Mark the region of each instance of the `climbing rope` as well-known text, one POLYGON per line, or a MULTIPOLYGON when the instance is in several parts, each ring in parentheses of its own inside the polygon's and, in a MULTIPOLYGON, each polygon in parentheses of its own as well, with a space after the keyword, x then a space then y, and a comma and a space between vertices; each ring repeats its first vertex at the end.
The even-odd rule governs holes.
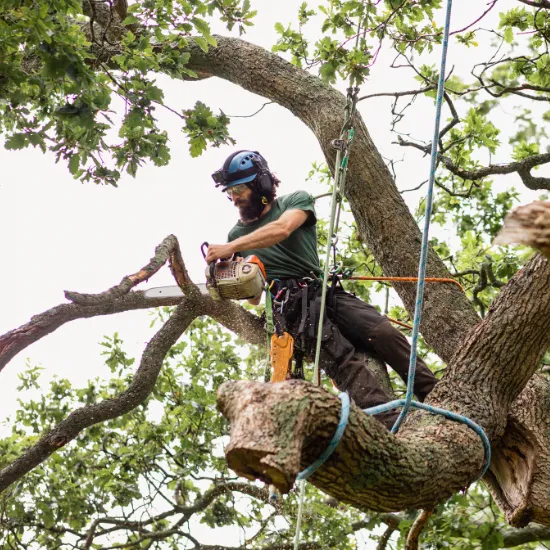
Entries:
POLYGON ((345 180, 347 172, 350 148, 353 141, 354 131, 352 124, 352 120, 356 110, 359 88, 350 86, 347 91, 347 97, 345 111, 345 120, 338 140, 334 140, 333 144, 337 150, 333 191, 331 201, 331 212, 328 230, 328 235, 323 274, 323 282, 319 318, 314 366, 314 374, 313 379, 317 385, 320 385, 319 365, 322 337, 322 323, 325 313, 326 305, 327 283, 329 274, 330 254, 335 242, 342 201, 344 194, 345 180))
MULTIPOLYGON (((436 112, 434 134, 432 142, 430 174, 426 199, 425 219, 417 281, 417 295, 415 309, 406 398, 367 409, 363 412, 373 415, 400 407, 403 408, 391 431, 396 434, 411 407, 427 411, 467 425, 480 436, 484 448, 485 462, 480 477, 484 475, 489 466, 491 454, 490 441, 481 426, 462 415, 436 407, 412 401, 416 368, 417 348, 425 284, 431 279, 425 277, 428 251, 428 240, 432 209, 440 121, 444 90, 444 83, 450 24, 452 0, 447 0, 443 42, 436 103, 436 112)), ((337 238, 335 230, 338 226, 349 156, 349 151, 354 135, 352 120, 356 109, 358 89, 349 87, 345 111, 345 121, 339 139, 334 141, 333 145, 337 150, 333 192, 323 277, 323 283, 315 357, 314 380, 320 385, 319 364, 322 337, 322 323, 325 312, 331 248, 335 248, 337 238)), ((298 475, 301 482, 300 498, 294 549, 298 550, 303 507, 304 480, 323 464, 333 451, 339 440, 336 433, 324 454, 312 465, 298 475)), ((398 278, 377 278, 357 277, 357 280, 395 280, 398 278)), ((345 426, 341 427, 342 420, 337 428, 343 433, 345 426)), ((460 285, 457 281, 451 279, 444 282, 451 282, 460 285)), ((342 400, 342 414, 345 405, 342 400)), ((405 278, 409 281, 416 278, 405 278)))
POLYGON ((298 474, 296 479, 299 481, 305 480, 313 474, 330 456, 338 445, 346 428, 349 416, 350 404, 350 400, 348 394, 343 392, 338 395, 341 401, 341 409, 339 423, 331 441, 325 450, 313 464, 298 474))
POLYGON ((440 67, 436 100, 436 111, 434 132, 431 150, 431 162, 425 209, 425 218, 418 274, 417 293, 414 316, 410 359, 407 386, 407 391, 403 408, 391 431, 396 433, 407 415, 412 403, 416 366, 418 337, 421 320, 424 294, 424 287, 427 262, 430 224, 431 220, 435 174, 437 166, 437 159, 440 122, 444 91, 447 53, 452 4, 452 0, 447 0, 445 23, 440 67))
MULTIPOLYGON (((466 424, 480 436, 484 449, 484 465, 479 477, 483 476, 490 465, 491 455, 490 441, 481 427, 465 416, 436 407, 412 401, 416 368, 417 348, 425 284, 428 280, 425 276, 426 272, 428 249, 428 240, 432 209, 441 111, 444 92, 444 83, 450 23, 452 0, 447 0, 443 42, 436 103, 436 112, 434 134, 432 142, 430 174, 426 198, 425 219, 417 281, 417 294, 415 309, 406 398, 363 410, 370 415, 379 414, 402 406, 402 410, 391 431, 396 434, 411 407, 441 415, 448 419, 466 424)), ((333 248, 335 256, 336 231, 338 227, 349 156, 349 151, 354 135, 352 120, 356 109, 358 88, 349 87, 345 111, 345 121, 339 139, 334 141, 333 145, 337 150, 331 210, 323 276, 323 282, 316 347, 314 371, 314 380, 320 386, 319 365, 322 337, 322 323, 325 312, 329 270, 330 253, 333 248)), ((337 430, 328 447, 318 460, 297 476, 301 484, 294 550, 298 550, 303 512, 303 505, 305 490, 305 479, 309 476, 327 460, 338 443, 345 429, 346 424, 342 422, 345 407, 342 395, 348 394, 339 394, 342 401, 341 419, 337 430)), ((457 281, 451 279, 444 282, 451 282, 460 285, 457 281)), ((374 280, 362 277, 357 280, 374 280)), ((339 270, 332 273, 338 275, 339 270)), ((405 278, 410 281, 415 278, 405 278)))

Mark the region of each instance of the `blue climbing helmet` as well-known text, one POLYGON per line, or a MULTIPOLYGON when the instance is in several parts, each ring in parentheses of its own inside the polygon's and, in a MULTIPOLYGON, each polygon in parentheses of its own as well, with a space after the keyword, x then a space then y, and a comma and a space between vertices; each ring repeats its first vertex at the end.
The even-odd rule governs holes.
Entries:
POLYGON ((231 187, 241 184, 249 184, 248 186, 252 188, 252 184, 256 179, 255 186, 256 190, 262 194, 265 190, 270 189, 275 182, 275 180, 269 169, 267 161, 257 151, 241 150, 230 155, 224 163, 223 167, 212 174, 212 177, 217 187, 222 187, 222 191, 225 191, 231 187))

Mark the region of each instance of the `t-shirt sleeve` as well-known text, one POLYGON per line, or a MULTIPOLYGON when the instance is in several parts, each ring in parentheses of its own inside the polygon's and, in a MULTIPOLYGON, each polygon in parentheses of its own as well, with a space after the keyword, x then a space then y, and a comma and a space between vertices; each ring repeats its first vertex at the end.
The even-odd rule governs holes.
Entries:
POLYGON ((283 209, 285 212, 290 210, 297 209, 302 210, 308 213, 308 219, 304 222, 304 226, 308 226, 315 225, 317 220, 315 210, 313 196, 305 191, 296 191, 286 196, 284 202, 283 209))

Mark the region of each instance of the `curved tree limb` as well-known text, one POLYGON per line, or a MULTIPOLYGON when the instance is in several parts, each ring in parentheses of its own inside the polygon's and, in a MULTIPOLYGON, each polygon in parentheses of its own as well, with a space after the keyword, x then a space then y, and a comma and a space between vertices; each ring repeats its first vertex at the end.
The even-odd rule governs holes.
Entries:
POLYGON ((140 269, 137 273, 124 277, 119 284, 99 294, 85 294, 69 291, 65 291, 65 297, 72 302, 82 305, 96 305, 108 302, 121 297, 126 294, 134 287, 157 273, 166 262, 170 260, 170 267, 176 281, 182 290, 187 291, 194 287, 185 267, 177 238, 173 234, 165 238, 161 244, 156 247, 154 257, 150 259, 149 263, 140 269))
MULTIPOLYGON (((480 472, 483 454, 479 437, 464 425, 420 412, 411 414, 398 437, 388 433, 373 419, 352 406, 349 424, 339 445, 332 456, 310 479, 313 484, 331 496, 362 509, 389 511, 429 507, 470 484, 480 472)), ((538 367, 541 357, 550 345, 550 292, 550 264, 537 255, 505 286, 494 302, 486 318, 472 330, 449 365, 445 376, 428 397, 429 403, 466 416, 481 425, 492 442, 497 442, 504 433, 511 405, 538 367), (524 304, 511 313, 511 304, 524 304)), ((222 412, 232 422, 231 440, 226 449, 228 464, 241 475, 274 484, 284 493, 290 489, 298 472, 313 462, 328 445, 338 422, 340 405, 337 399, 320 389, 294 382, 266 385, 248 382, 228 383, 220 387, 218 401, 222 412)), ((546 510, 536 507, 528 511, 531 520, 548 522, 546 510)), ((542 431, 540 443, 550 449, 550 434, 542 431)), ((542 491, 548 478, 548 468, 537 482, 542 491)), ((497 460, 490 469, 498 471, 502 460, 497 460)), ((497 476, 505 483, 505 476, 497 476)))
POLYGON ((9 361, 22 350, 55 330, 66 323, 78 319, 114 314, 126 311, 176 305, 181 302, 181 298, 166 298, 146 299, 143 292, 137 291, 128 294, 116 300, 102 303, 98 305, 86 306, 75 304, 62 304, 33 316, 29 322, 0 336, 0 372, 9 361))
MULTIPOLYGON (((126 311, 176 305, 181 302, 182 298, 145 298, 144 292, 129 290, 153 275, 168 261, 175 279, 186 295, 197 299, 202 295, 189 277, 182 258, 177 238, 170 234, 155 250, 155 255, 148 264, 135 274, 123 278, 121 283, 104 292, 95 295, 72 292, 65 292, 66 296, 76 302, 72 304, 62 304, 32 317, 29 322, 0 336, 0 372, 9 361, 22 350, 66 323, 74 320, 118 313, 126 311)), ((262 322, 258 317, 232 302, 218 303, 206 297, 200 302, 205 309, 198 314, 207 313, 227 328, 253 344, 265 344, 262 322)))
MULTIPOLYGON (((550 153, 539 154, 530 156, 523 160, 506 164, 491 165, 484 167, 472 169, 464 169, 457 165, 448 157, 438 152, 438 160, 453 174, 465 180, 476 180, 481 179, 490 175, 518 173, 528 188, 533 189, 550 189, 550 178, 536 178, 530 175, 530 170, 536 166, 550 162, 550 153)), ((397 144, 407 147, 412 147, 422 151, 426 154, 430 154, 430 146, 420 144, 405 140, 399 136, 397 144)))
POLYGON ((428 510, 421 510, 415 520, 409 531, 405 544, 405 550, 418 550, 419 546, 419 541, 421 533, 427 524, 429 519, 433 512, 433 508, 428 510))
POLYGON ((0 471, 0 492, 39 464, 59 448, 65 445, 73 439, 84 429, 95 424, 111 419, 126 413, 143 403, 153 389, 165 356, 184 331, 197 316, 196 310, 199 305, 193 298, 185 298, 177 307, 173 314, 146 346, 138 369, 129 387, 118 396, 99 403, 77 409, 55 427, 44 435, 18 458, 0 471))

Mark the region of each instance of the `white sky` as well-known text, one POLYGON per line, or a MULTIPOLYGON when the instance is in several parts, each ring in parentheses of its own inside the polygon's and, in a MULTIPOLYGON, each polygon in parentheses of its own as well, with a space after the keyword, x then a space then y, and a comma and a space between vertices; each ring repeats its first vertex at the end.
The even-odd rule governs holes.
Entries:
MULTIPOLYGON (((63 290, 93 293, 107 289, 145 264, 164 237, 173 232, 178 236, 185 261, 193 279, 202 283, 204 264, 199 248, 203 241, 224 242, 228 230, 236 220, 236 209, 214 188, 210 175, 235 148, 210 149, 197 160, 189 157, 187 142, 179 131, 180 119, 160 108, 156 114, 170 134, 173 161, 165 168, 145 167, 140 170, 136 179, 124 176, 118 188, 83 185, 73 180, 64 164, 55 164, 52 156, 33 149, 15 152, 0 148, 2 175, 0 182, 0 256, 3 260, 0 276, 1 307, 0 314, 0 335, 26 322, 31 316, 64 302, 63 290)), ((45 367, 46 378, 55 374, 80 385, 95 375, 109 376, 101 361, 99 342, 103 335, 118 331, 128 350, 137 357, 154 332, 149 327, 149 312, 143 311, 78 321, 68 324, 25 350, 3 369, 0 390, 0 418, 14 412, 17 404, 17 374, 24 369, 26 358, 45 367)), ((234 118, 229 129, 239 149, 248 148, 261 151, 282 182, 280 194, 303 188, 317 194, 325 189, 304 182, 313 161, 323 161, 321 151, 312 133, 292 114, 275 105, 269 105, 254 118, 234 118)), ((186 84, 159 76, 169 106, 178 110, 191 106, 199 100, 230 115, 251 114, 267 101, 218 78, 186 84)), ((255 3, 260 11, 255 23, 244 38, 268 48, 276 42, 275 21, 292 22, 300 2, 289 0, 255 3)), ((385 99, 370 99, 358 105, 373 139, 384 156, 396 160, 403 158, 405 151, 391 143, 389 101, 385 99)), ((368 82, 362 87, 361 94, 417 88, 410 72, 387 69, 393 54, 381 54, 368 82)), ((428 177, 429 159, 407 149, 404 163, 397 164, 399 188, 413 187, 428 177)), ((429 140, 433 130, 434 107, 431 101, 419 98, 406 127, 415 129, 415 137, 429 140)), ((461 28, 486 10, 486 4, 473 0, 463 0, 455 6, 452 28, 461 28)), ((485 58, 487 48, 480 39, 480 48, 469 50, 451 43, 448 66, 465 67, 474 57, 485 58)), ((142 288, 174 283, 166 267, 142 288)), ((484 28, 497 27, 497 9, 483 23, 484 28)), ((411 206, 422 195, 405 194, 411 206)), ((507 187, 516 183, 513 175, 504 180, 507 187)), ((320 215, 326 215, 327 203, 320 206, 320 215)), ((503 116, 501 124, 510 124, 511 119, 503 116)), ((439 64, 437 51, 431 62, 439 64)))

